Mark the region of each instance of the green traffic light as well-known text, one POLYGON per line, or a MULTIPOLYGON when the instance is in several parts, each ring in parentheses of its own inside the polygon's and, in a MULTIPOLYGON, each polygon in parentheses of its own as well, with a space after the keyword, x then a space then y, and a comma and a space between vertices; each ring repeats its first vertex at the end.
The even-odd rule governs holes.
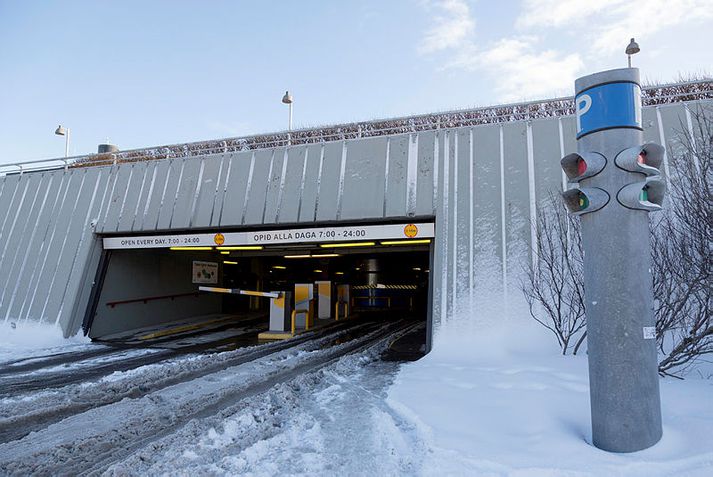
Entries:
POLYGON ((645 186, 641 191, 639 197, 639 201, 644 202, 648 202, 648 186, 645 186))
POLYGON ((579 197, 579 210, 583 210, 589 207, 589 200, 587 196, 583 193, 580 192, 579 197))

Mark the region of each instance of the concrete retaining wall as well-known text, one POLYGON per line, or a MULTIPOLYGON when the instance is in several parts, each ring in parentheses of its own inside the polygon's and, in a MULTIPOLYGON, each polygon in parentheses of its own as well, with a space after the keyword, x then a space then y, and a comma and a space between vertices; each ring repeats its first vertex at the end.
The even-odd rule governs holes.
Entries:
MULTIPOLYGON (((33 320, 60 324, 67 336, 79 331, 101 252, 100 234, 207 229, 225 229, 264 225, 305 224, 344 221, 436 217, 434 321, 436 328, 487 293, 516 293, 516 276, 530 258, 531 222, 536 218, 535 205, 551 190, 563 190, 559 159, 567 152, 575 151, 574 117, 564 117, 333 142, 246 152, 0 176, 0 321, 33 320)), ((713 104, 712 100, 644 108, 644 139, 668 144, 680 130, 689 128, 689 108, 713 104)))

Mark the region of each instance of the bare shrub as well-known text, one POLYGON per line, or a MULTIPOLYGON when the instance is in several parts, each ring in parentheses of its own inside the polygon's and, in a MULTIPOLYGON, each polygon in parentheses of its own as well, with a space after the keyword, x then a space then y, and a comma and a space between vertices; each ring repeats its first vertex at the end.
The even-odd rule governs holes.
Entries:
POLYGON ((706 355, 713 354, 713 340, 711 263, 713 254, 713 198, 711 187, 713 180, 713 115, 711 110, 700 109, 692 114, 693 132, 683 127, 676 144, 669 148, 669 158, 671 175, 668 179, 668 196, 663 212, 652 217, 653 278, 657 340, 662 359, 659 364, 659 374, 677 377, 706 355))
POLYGON ((531 316, 555 335, 564 356, 571 350, 573 355, 577 353, 586 336, 585 325, 584 291, 582 275, 583 271, 583 253, 578 219, 568 214, 558 194, 551 193, 538 209, 536 234, 537 244, 533 251, 536 255, 535 265, 531 264, 521 285, 531 316))
MULTIPOLYGON (((679 377, 698 361, 713 353, 713 305, 711 268, 713 249, 713 110, 700 109, 692 114, 692 132, 684 124, 674 147, 669 146, 670 175, 667 179, 668 191, 663 211, 651 215, 652 270, 657 342, 660 354, 659 373, 663 376, 679 377)), ((579 219, 568 215, 559 197, 551 194, 538 210, 536 261, 535 267, 530 266, 527 276, 521 286, 530 309, 532 317, 555 334, 563 353, 567 353, 574 335, 580 334, 573 351, 575 355, 586 334, 584 314, 584 290, 579 219)))

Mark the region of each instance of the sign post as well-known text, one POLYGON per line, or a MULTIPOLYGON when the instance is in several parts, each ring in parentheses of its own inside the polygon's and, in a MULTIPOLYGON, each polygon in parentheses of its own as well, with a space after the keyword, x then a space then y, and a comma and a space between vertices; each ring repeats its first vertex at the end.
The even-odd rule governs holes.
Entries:
POLYGON ((658 171, 664 148, 654 143, 642 144, 641 95, 638 69, 628 68, 602 72, 580 78, 575 83, 576 94, 577 152, 564 157, 561 163, 572 187, 562 195, 570 213, 580 216, 584 254, 584 275, 593 445, 601 449, 614 452, 631 452, 648 448, 660 440, 662 433, 653 301, 648 211, 660 210, 665 188, 658 171))

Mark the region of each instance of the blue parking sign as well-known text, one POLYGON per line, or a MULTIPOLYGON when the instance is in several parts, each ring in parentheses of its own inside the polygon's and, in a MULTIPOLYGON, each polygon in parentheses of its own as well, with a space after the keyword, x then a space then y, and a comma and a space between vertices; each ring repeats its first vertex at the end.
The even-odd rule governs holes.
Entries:
POLYGON ((642 130, 641 109, 641 88, 637 83, 629 82, 613 82, 595 86, 579 93, 575 98, 577 127, 577 139, 594 132, 614 128, 633 128, 642 130))

